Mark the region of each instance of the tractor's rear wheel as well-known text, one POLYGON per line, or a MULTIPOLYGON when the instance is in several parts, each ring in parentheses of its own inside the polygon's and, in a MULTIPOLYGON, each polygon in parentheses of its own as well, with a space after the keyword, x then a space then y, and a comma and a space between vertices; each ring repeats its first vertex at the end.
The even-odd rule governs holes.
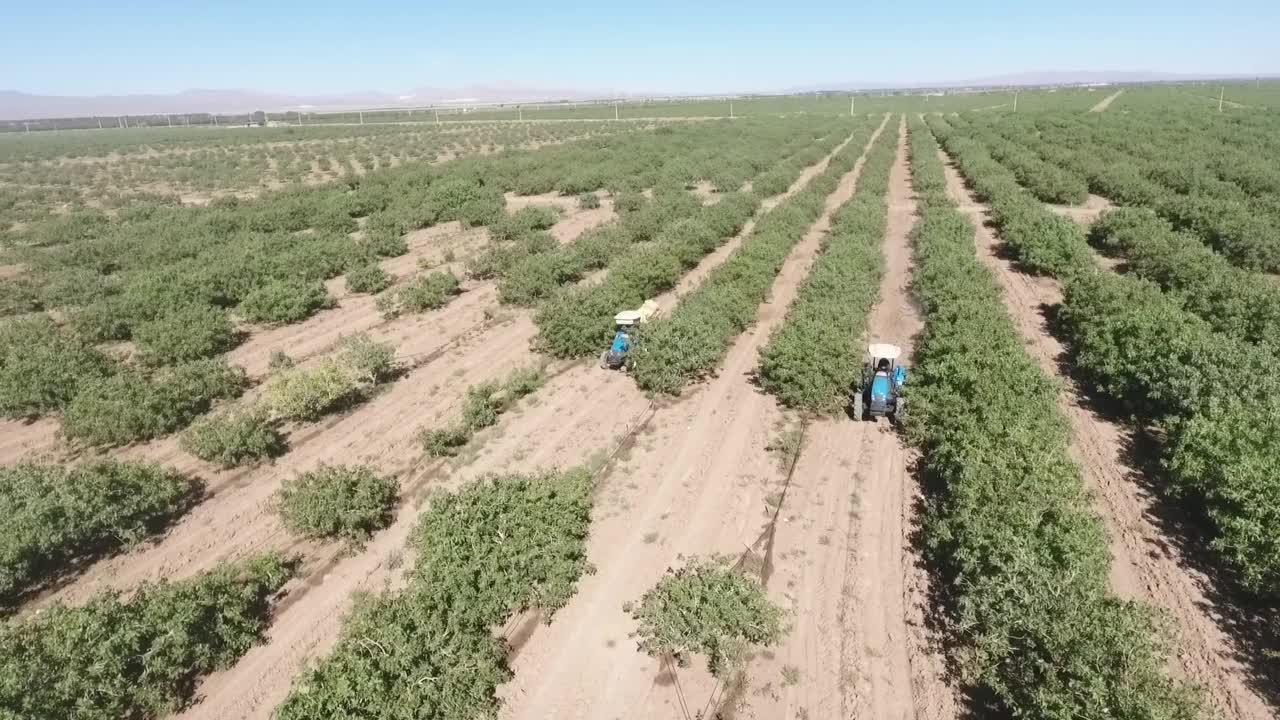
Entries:
POLYGON ((852 415, 854 420, 861 421, 866 419, 863 402, 862 394, 860 392, 854 394, 852 400, 852 415))
POLYGON ((600 357, 600 367, 603 369, 609 369, 609 365, 608 361, 609 357, 609 351, 605 350, 600 357))

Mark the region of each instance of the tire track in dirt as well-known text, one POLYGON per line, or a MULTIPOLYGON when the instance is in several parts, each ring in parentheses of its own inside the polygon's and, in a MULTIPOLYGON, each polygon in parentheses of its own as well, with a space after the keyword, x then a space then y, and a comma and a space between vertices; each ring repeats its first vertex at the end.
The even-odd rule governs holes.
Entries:
POLYGON ((1276 711, 1245 680, 1250 671, 1238 659, 1233 640, 1219 622, 1223 617, 1206 588, 1207 578, 1195 571, 1179 549, 1154 523, 1156 499, 1140 485, 1141 471, 1132 464, 1127 449, 1132 440, 1131 429, 1098 415, 1089 408, 1086 397, 1060 367, 1066 350, 1049 330, 1044 310, 1061 302, 1060 289, 1055 279, 1025 275, 1000 255, 1000 243, 986 223, 989 211, 974 198, 948 157, 940 151, 950 195, 973 220, 978 256, 1000 282, 1008 312, 1043 370, 1063 383, 1058 404, 1072 425, 1071 455, 1080 466, 1105 527, 1111 559, 1109 579, 1111 590, 1121 597, 1161 608, 1170 618, 1175 637, 1176 660, 1172 663, 1182 676, 1204 687, 1216 716, 1238 720, 1262 720, 1276 717, 1276 711))
POLYGON ((618 462, 603 483, 587 551, 599 572, 582 580, 577 593, 549 626, 538 629, 513 661, 516 679, 502 688, 504 718, 536 718, 665 717, 678 715, 677 686, 696 707, 711 696, 717 684, 703 669, 684 670, 680 679, 660 667, 659 662, 637 652, 627 636, 634 624, 622 610, 623 603, 637 599, 686 554, 739 553, 756 538, 772 513, 767 500, 786 478, 767 448, 782 416, 772 398, 761 393, 749 382, 759 351, 781 319, 816 256, 831 212, 851 196, 863 162, 861 158, 827 199, 824 213, 788 256, 767 300, 759 310, 757 324, 737 338, 716 378, 689 391, 685 398, 659 407, 635 446, 618 462))
MULTIPOLYGON (((754 713, 757 717, 872 718, 953 718, 959 710, 954 691, 944 682, 945 665, 925 627, 929 579, 911 545, 919 488, 909 470, 915 457, 887 422, 856 422, 843 417, 814 419, 810 424, 775 541, 775 555, 783 559, 770 585, 770 594, 792 613, 793 629, 778 651, 761 669, 768 677, 781 678, 786 667, 799 669, 799 681, 777 687, 767 711, 754 713)), ((909 233, 915 221, 916 206, 908 173, 905 121, 899 120, 897 158, 890 171, 887 224, 883 250, 886 263, 878 300, 868 321, 867 341, 894 343, 909 357, 922 323, 909 294, 911 259, 909 233)))
MULTIPOLYGON (((345 447, 324 451, 340 458, 364 447, 375 465, 387 471, 390 456, 407 463, 402 482, 403 504, 390 528, 378 533, 360 554, 345 557, 339 547, 294 542, 286 546, 303 552, 307 560, 269 630, 266 644, 254 648, 231 669, 208 677, 199 688, 203 701, 183 714, 188 718, 268 718, 308 660, 332 648, 357 591, 374 591, 396 580, 396 568, 426 490, 452 487, 490 472, 505 472, 594 462, 605 455, 618 439, 634 431, 649 410, 649 401, 625 375, 606 372, 584 362, 568 367, 502 417, 497 425, 478 433, 459 458, 451 461, 424 459, 411 438, 419 426, 435 427, 457 416, 466 385, 497 377, 536 358, 527 348, 535 330, 526 310, 521 312, 506 331, 481 333, 480 338, 426 366, 443 368, 440 362, 457 365, 447 390, 457 400, 437 411, 429 422, 408 416, 420 402, 401 379, 388 393, 404 411, 397 415, 381 409, 376 415, 390 420, 368 428, 368 416, 357 413, 326 432, 326 436, 345 438, 351 427, 361 427, 362 437, 342 443, 345 447), (486 363, 482 371, 468 366, 473 363, 486 363), (399 438, 389 449, 387 440, 399 438)), ((262 542, 289 543, 265 504, 281 476, 275 472, 253 497, 239 503, 253 518, 262 542)), ((225 538, 207 544, 213 549, 250 542, 246 537, 225 538)), ((668 293, 661 301, 674 302, 676 293, 668 293)))

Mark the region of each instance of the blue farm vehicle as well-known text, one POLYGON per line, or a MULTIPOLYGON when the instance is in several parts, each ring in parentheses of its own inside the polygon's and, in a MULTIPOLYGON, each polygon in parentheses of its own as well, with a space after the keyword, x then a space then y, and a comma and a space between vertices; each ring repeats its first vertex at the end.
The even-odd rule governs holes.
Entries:
POLYGON ((868 358, 864 363, 862 374, 851 394, 850 413, 854 419, 874 419, 883 416, 894 422, 900 421, 905 414, 905 400, 900 393, 906 377, 905 368, 897 362, 902 350, 896 346, 877 342, 868 347, 868 358))

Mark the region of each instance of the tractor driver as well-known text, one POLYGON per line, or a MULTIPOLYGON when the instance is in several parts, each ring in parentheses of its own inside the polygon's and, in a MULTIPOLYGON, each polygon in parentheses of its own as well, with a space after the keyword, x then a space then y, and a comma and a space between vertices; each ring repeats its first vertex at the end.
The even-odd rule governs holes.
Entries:
POLYGON ((609 352, 616 354, 629 352, 631 344, 631 339, 626 326, 619 326, 609 352))
POLYGON ((883 358, 878 361, 877 368, 877 373, 888 373, 890 364, 888 359, 883 358))

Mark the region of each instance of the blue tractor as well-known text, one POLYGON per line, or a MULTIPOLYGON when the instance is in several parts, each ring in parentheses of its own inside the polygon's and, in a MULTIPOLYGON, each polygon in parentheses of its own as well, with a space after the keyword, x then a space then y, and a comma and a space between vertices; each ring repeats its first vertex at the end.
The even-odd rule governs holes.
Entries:
POLYGON ((615 334, 609 349, 602 354, 600 360, 601 367, 607 369, 625 369, 627 358, 634 345, 636 326, 645 319, 640 311, 622 311, 615 316, 615 334))
POLYGON ((617 313, 614 319, 615 333, 609 349, 603 352, 600 358, 601 368, 628 370, 628 359, 636 344, 638 326, 657 316, 662 309, 653 299, 645 301, 637 310, 627 310, 617 313))
POLYGON ((875 343, 868 347, 868 360, 864 362, 862 374, 851 395, 851 416, 856 419, 874 419, 883 416, 894 422, 900 421, 905 411, 905 399, 900 395, 906 376, 905 368, 897 362, 902 350, 891 344, 875 343))

